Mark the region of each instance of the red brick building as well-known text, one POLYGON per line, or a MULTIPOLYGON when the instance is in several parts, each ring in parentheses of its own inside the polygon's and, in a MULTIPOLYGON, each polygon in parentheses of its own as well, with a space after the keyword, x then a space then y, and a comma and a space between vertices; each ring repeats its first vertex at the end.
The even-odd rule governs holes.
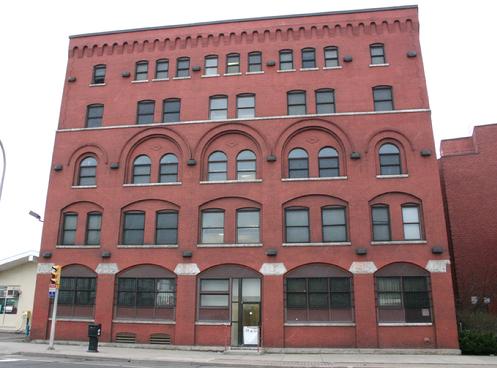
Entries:
POLYGON ((482 126, 475 126, 472 137, 442 140, 441 145, 440 169, 446 210, 446 216, 449 230, 455 276, 455 287, 458 304, 463 309, 472 309, 487 310, 493 313, 497 313, 497 232, 497 173, 495 169, 497 165, 497 149, 495 145, 497 138, 497 124, 482 126))
POLYGON ((221 346, 259 345, 265 347, 458 348, 445 221, 418 34, 417 7, 416 6, 228 21, 81 35, 70 38, 68 67, 55 146, 42 243, 43 262, 39 268, 32 338, 47 338, 49 327, 48 271, 51 264, 63 265, 57 334, 58 339, 86 339, 87 322, 102 322, 102 340, 221 346))

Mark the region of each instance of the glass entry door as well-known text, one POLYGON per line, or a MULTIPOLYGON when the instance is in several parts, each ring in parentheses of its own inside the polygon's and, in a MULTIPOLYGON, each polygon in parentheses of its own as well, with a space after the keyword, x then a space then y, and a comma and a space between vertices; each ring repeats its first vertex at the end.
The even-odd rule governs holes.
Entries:
POLYGON ((260 295, 260 279, 256 278, 241 278, 239 279, 232 279, 232 294, 231 313, 232 317, 231 326, 231 342, 232 346, 258 346, 260 341, 260 318, 261 314, 260 295))

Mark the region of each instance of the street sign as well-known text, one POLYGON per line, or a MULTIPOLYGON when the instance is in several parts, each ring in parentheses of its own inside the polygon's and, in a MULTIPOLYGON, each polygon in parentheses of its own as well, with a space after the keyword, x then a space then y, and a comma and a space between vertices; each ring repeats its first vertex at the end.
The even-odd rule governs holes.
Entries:
POLYGON ((56 291, 53 291, 49 290, 48 296, 50 299, 54 299, 55 297, 55 295, 56 291))

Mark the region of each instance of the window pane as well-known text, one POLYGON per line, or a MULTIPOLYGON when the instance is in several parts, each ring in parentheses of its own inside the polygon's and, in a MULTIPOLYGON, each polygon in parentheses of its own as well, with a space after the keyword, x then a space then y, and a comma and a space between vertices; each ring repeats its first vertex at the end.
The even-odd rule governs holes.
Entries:
POLYGON ((377 279, 377 283, 378 291, 385 292, 400 292, 401 290, 401 281, 400 277, 386 277, 382 278, 380 277, 378 278, 377 279))
POLYGON ((143 230, 125 230, 123 236, 123 244, 134 244, 138 245, 143 244, 144 237, 143 230))
POLYGON ((387 225, 374 225, 373 230, 373 240, 376 241, 389 241, 390 239, 390 235, 389 226, 387 225))
POLYGON ((210 119, 213 120, 218 120, 227 119, 227 110, 212 110, 210 113, 210 119))
POLYGON ((312 308, 328 308, 329 305, 328 300, 328 293, 320 293, 318 294, 314 293, 310 293, 309 296, 309 307, 312 308))
POLYGON ((241 96, 237 97, 237 107, 240 108, 253 107, 255 104, 255 97, 253 96, 241 96))
POLYGON ((259 211, 238 211, 237 214, 237 225, 240 227, 259 227, 259 211))
POLYGON ((309 236, 308 227, 287 227, 286 232, 286 241, 290 243, 293 242, 309 242, 309 236))
POLYGON ((203 229, 202 230, 202 243, 216 244, 220 244, 224 242, 224 228, 205 228, 203 229))
POLYGON ((162 228, 176 228, 177 226, 177 221, 178 217, 177 213, 159 213, 157 216, 157 227, 162 228))
POLYGON ((417 240, 421 239, 420 227, 419 224, 404 224, 404 238, 407 240, 417 240))
POLYGON ((125 215, 125 228, 128 229, 143 229, 144 227, 144 221, 145 217, 143 213, 128 213, 126 214, 125 215))
POLYGON ((297 169, 295 170, 304 169, 308 170, 308 159, 306 158, 304 159, 290 159, 289 162, 289 168, 292 170, 297 169))
POLYGON ((412 206, 404 206, 406 207, 402 207, 402 211, 403 219, 404 223, 419 223, 419 216, 418 207, 412 206))
POLYGON ((167 291, 174 292, 175 290, 175 280, 173 279, 158 279, 157 282, 156 286, 156 290, 159 291, 165 292, 167 291))
POLYGON ((210 103, 210 108, 213 109, 227 109, 227 98, 225 97, 221 97, 223 98, 211 98, 210 103))
POLYGON ((288 93, 288 102, 290 105, 301 104, 305 104, 305 93, 301 92, 297 92, 299 93, 288 93))
POLYGON ((203 212, 202 215, 202 221, 203 227, 223 227, 224 225, 224 213, 222 212, 203 212))
POLYGON ((306 308, 307 299, 306 298, 306 294, 302 294, 288 293, 287 296, 287 307, 290 308, 306 308))
POLYGON ((156 236, 156 244, 177 244, 177 229, 157 229, 156 236))
POLYGON ((247 243, 259 243, 260 240, 259 229, 258 227, 254 228, 239 228, 237 231, 237 242, 242 244, 247 243))
POLYGON ((346 226, 342 225, 344 226, 325 226, 323 230, 323 241, 326 242, 340 242, 347 241, 347 235, 346 226))
POLYGON ((306 279, 288 278, 287 281, 287 291, 290 292, 305 292, 306 290, 306 279))
POLYGON ((308 211, 306 210, 287 210, 286 213, 286 225, 289 226, 307 226, 309 225, 308 216, 308 211))
POLYGON ((203 307, 225 307, 227 308, 229 304, 229 296, 227 295, 201 295, 200 306, 203 307))
POLYGON ((404 277, 403 279, 404 291, 409 292, 421 292, 428 291, 427 281, 427 277, 404 277))
POLYGON ((326 208, 328 209, 323 209, 323 225, 340 225, 345 224, 345 209, 343 208, 326 208))
POLYGON ((303 106, 289 106, 288 109, 288 114, 291 115, 305 115, 306 113, 306 109, 305 105, 303 106))
POLYGON ((201 291, 204 292, 228 292, 229 290, 229 280, 227 279, 202 279, 201 282, 201 291))
POLYGON ((309 288, 309 292, 328 292, 328 279, 326 278, 309 278, 308 281, 309 288))
POLYGON ((388 222, 389 220, 388 212, 388 208, 382 207, 373 207, 373 221, 376 222, 388 222))

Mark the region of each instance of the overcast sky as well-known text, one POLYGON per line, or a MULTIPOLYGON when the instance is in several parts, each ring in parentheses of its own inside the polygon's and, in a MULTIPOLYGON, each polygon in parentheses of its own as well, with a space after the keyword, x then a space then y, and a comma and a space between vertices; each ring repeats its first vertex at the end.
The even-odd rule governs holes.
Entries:
MULTIPOLYGON (((218 0, 200 1, 98 0, 73 1, 5 0, 0 4, 1 98, 0 139, 5 147, 7 159, 6 176, 0 204, 0 259, 29 250, 39 250, 42 224, 27 214, 31 209, 43 217, 55 131, 57 126, 65 73, 69 35, 112 30, 241 18, 417 4, 413 1, 335 0, 274 0, 224 1, 218 0)), ((421 29, 421 44, 431 106, 433 127, 437 148, 441 139, 470 135, 474 125, 497 123, 496 113, 497 59, 497 29, 495 25, 495 2, 486 0, 462 1, 418 0, 421 29)), ((0 176, 3 165, 0 159, 0 176)))

